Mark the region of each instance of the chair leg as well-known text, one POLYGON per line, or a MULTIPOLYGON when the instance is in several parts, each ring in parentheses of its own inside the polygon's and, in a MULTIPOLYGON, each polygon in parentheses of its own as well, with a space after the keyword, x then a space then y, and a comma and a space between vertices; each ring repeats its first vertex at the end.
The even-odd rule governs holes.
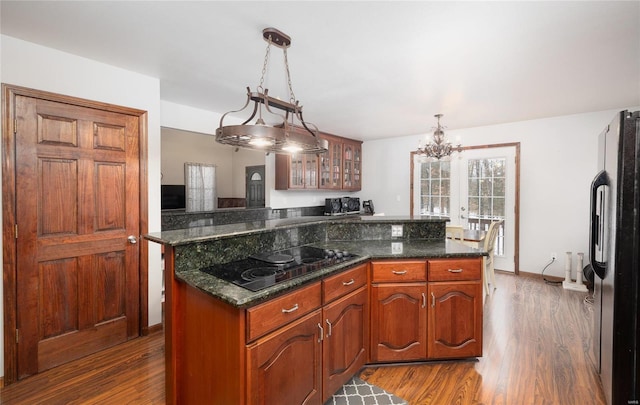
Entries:
POLYGON ((487 258, 485 255, 483 258, 483 265, 482 272, 485 294, 489 294, 488 278, 489 276, 487 273, 487 258))
POLYGON ((494 261, 492 260, 490 264, 490 270, 491 280, 491 284, 494 290, 497 288, 495 280, 495 274, 494 261))

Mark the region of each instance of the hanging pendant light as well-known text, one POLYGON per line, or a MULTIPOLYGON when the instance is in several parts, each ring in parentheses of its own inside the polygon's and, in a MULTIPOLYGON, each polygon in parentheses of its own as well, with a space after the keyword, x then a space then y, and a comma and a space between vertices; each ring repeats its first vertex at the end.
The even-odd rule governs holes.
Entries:
POLYGON ((422 146, 422 141, 419 141, 419 145, 415 153, 419 155, 438 160, 451 156, 455 152, 461 153, 462 147, 457 138, 458 145, 453 146, 449 140, 447 140, 442 127, 440 123, 440 119, 444 114, 436 114, 437 122, 437 127, 434 128, 433 136, 431 140, 427 139, 425 146, 422 146))
POLYGON ((292 87, 287 56, 287 49, 291 44, 291 38, 275 28, 264 28, 262 37, 268 42, 260 82, 256 92, 252 92, 247 86, 247 99, 245 105, 239 110, 229 111, 222 116, 216 132, 216 141, 227 145, 279 153, 291 153, 318 154, 328 150, 328 141, 319 138, 317 126, 303 120, 302 107, 296 99, 292 87), (269 96, 268 89, 263 88, 264 78, 268 66, 271 44, 283 50, 290 101, 286 102, 269 96), (253 101, 253 110, 249 118, 240 125, 224 125, 225 117, 229 114, 238 113, 246 109, 253 101), (263 113, 268 114, 278 122, 272 125, 267 124, 263 118, 263 113), (258 115, 254 124, 249 123, 258 115))

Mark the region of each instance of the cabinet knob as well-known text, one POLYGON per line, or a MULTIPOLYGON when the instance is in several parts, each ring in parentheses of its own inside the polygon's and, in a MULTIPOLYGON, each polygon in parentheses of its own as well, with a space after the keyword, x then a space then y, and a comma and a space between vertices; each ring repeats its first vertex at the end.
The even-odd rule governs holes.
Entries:
POLYGON ((463 271, 463 269, 448 269, 448 272, 453 273, 462 273, 463 271))
POLYGON ((299 309, 299 308, 298 304, 295 304, 292 308, 288 309, 282 309, 282 313, 290 313, 295 311, 299 309))
POLYGON ((392 273, 396 275, 403 275, 407 273, 407 271, 405 270, 399 271, 393 270, 392 273))

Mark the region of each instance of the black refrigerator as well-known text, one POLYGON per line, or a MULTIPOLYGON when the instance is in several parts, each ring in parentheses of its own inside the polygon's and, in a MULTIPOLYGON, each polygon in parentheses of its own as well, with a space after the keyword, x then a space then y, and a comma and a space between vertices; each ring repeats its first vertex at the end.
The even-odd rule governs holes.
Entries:
POLYGON ((596 367, 600 375, 605 395, 609 405, 628 404, 640 404, 640 360, 638 350, 640 336, 639 305, 640 285, 639 266, 640 238, 639 234, 640 188, 640 112, 621 111, 599 136, 599 171, 591 185, 591 209, 590 262, 595 273, 594 282, 594 347, 596 367))

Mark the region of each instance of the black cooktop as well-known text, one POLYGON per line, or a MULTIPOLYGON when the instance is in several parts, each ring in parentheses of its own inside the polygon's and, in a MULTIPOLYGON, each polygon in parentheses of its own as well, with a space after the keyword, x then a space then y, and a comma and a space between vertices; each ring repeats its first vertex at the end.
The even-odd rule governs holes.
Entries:
POLYGON ((336 250, 318 248, 307 246, 302 246, 279 251, 262 253, 250 256, 249 258, 229 263, 210 266, 200 270, 216 277, 253 291, 257 291, 300 276, 310 273, 357 256, 348 252, 336 250))

